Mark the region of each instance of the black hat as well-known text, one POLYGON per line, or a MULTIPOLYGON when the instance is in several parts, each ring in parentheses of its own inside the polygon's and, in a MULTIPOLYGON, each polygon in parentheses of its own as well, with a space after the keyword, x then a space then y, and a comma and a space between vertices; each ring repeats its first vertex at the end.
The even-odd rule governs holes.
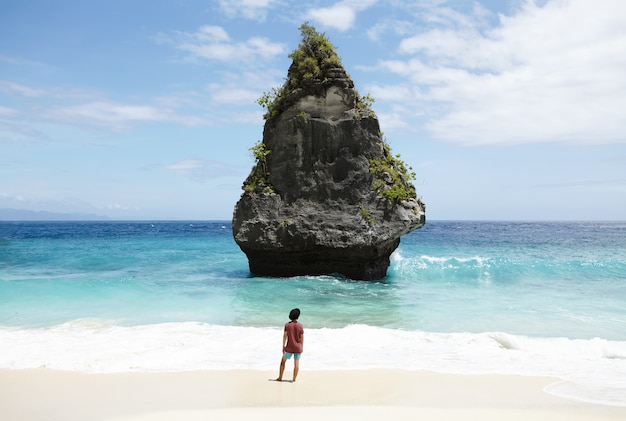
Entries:
POLYGON ((296 320, 298 319, 300 315, 300 310, 297 308, 295 308, 290 311, 289 316, 290 320, 296 320))

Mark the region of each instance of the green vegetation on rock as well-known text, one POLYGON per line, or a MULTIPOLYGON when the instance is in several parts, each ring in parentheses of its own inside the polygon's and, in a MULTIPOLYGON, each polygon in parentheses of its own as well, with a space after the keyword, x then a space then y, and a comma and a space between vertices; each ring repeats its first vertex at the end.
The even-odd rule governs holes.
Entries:
POLYGON ((360 109, 366 109, 371 110, 371 107, 375 100, 369 93, 364 96, 361 96, 357 91, 356 98, 356 107, 360 109))
POLYGON ((334 46, 323 33, 318 33, 313 26, 306 22, 300 26, 302 39, 297 48, 287 56, 293 60, 288 72, 287 81, 279 88, 273 88, 269 91, 264 93, 256 102, 266 110, 264 117, 267 121, 277 116, 283 110, 285 97, 289 94, 297 93, 307 83, 319 82, 323 83, 327 82, 326 73, 329 69, 342 67, 341 61, 335 50, 334 46))
POLYGON ((367 222, 367 224, 371 226, 376 225, 376 222, 367 209, 366 209, 362 204, 359 209, 359 211, 360 215, 365 222, 367 222))
POLYGON ((267 120, 277 116, 279 112, 279 106, 280 100, 284 91, 284 84, 283 87, 279 88, 272 87, 269 91, 265 91, 260 98, 257 99, 257 104, 264 108, 265 108, 266 112, 263 117, 267 120))
POLYGON ((417 198, 416 191, 411 181, 415 179, 415 174, 409 166, 408 170, 405 164, 400 158, 400 155, 393 156, 389 145, 385 141, 383 145, 384 151, 384 157, 381 159, 369 159, 369 167, 373 177, 372 189, 377 192, 383 197, 393 202, 403 201, 417 198))
POLYGON ((258 141, 253 147, 249 148, 255 158, 256 162, 251 172, 245 181, 243 187, 244 191, 251 193, 253 192, 260 193, 274 193, 274 190, 269 181, 269 172, 267 168, 267 157, 271 152, 262 141, 258 141))
POLYGON ((323 79, 325 71, 331 68, 342 67, 341 61, 335 50, 334 46, 323 33, 318 33, 313 26, 307 23, 303 23, 300 28, 302 39, 299 45, 289 56, 293 61, 288 72, 288 79, 286 85, 286 89, 293 90, 299 88, 303 81, 311 79, 323 79))

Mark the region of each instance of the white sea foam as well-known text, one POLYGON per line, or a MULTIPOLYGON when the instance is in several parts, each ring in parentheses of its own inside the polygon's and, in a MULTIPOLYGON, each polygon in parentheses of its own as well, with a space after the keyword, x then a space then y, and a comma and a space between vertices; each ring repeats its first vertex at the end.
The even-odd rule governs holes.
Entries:
POLYGON ((478 266, 482 266, 488 263, 489 258, 479 257, 481 256, 463 257, 457 257, 453 256, 449 257, 438 257, 426 255, 422 255, 418 258, 425 262, 443 265, 450 265, 462 263, 474 263, 478 266))
POLYGON ((489 268, 491 264, 490 258, 486 257, 476 256, 461 257, 455 256, 438 256, 422 255, 409 258, 403 255, 401 251, 396 250, 391 257, 394 264, 400 270, 407 265, 409 270, 413 267, 422 270, 430 268, 445 269, 459 269, 463 267, 484 268, 489 268))
MULTIPOLYGON (((609 341, 602 339, 531 338, 498 332, 476 334, 464 333, 437 333, 388 329, 363 325, 351 325, 340 329, 307 329, 302 368, 309 370, 392 368, 471 374, 497 373, 508 374, 554 376, 564 380, 548 388, 548 392, 579 399, 615 405, 626 405, 626 341, 609 341)), ((99 320, 79 320, 53 327, 36 329, 0 328, 0 368, 24 369, 41 367, 88 372, 163 371, 241 369, 275 370, 280 359, 281 328, 223 326, 192 322, 155 324, 129 327, 99 320)))

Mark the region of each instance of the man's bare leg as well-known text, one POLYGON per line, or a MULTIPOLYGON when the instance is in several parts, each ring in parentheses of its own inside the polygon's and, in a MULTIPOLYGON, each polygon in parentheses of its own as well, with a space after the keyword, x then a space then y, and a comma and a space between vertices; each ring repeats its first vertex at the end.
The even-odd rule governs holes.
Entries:
POLYGON ((280 363, 279 376, 276 380, 278 381, 282 381, 282 379, 285 367, 286 360, 283 356, 280 363))
POLYGON ((299 359, 294 359, 294 363, 293 380, 291 381, 295 382, 299 371, 299 359))

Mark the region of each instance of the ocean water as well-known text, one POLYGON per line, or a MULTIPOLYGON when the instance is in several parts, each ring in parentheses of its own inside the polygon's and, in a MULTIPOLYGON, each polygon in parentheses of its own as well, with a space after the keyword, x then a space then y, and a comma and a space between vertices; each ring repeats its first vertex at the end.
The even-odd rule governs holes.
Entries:
POLYGON ((626 405, 626 222, 507 222, 431 221, 423 228, 404 237, 392 260, 387 279, 379 282, 350 281, 339 276, 306 276, 291 278, 254 277, 248 271, 247 260, 232 239, 230 222, 220 221, 154 222, 0 222, 0 368, 26 368, 43 367, 90 372, 155 371, 210 369, 277 369, 283 325, 291 308, 301 308, 306 340, 301 371, 383 367, 461 373, 493 373, 552 376, 561 379, 546 389, 556 395, 613 405, 626 405))

